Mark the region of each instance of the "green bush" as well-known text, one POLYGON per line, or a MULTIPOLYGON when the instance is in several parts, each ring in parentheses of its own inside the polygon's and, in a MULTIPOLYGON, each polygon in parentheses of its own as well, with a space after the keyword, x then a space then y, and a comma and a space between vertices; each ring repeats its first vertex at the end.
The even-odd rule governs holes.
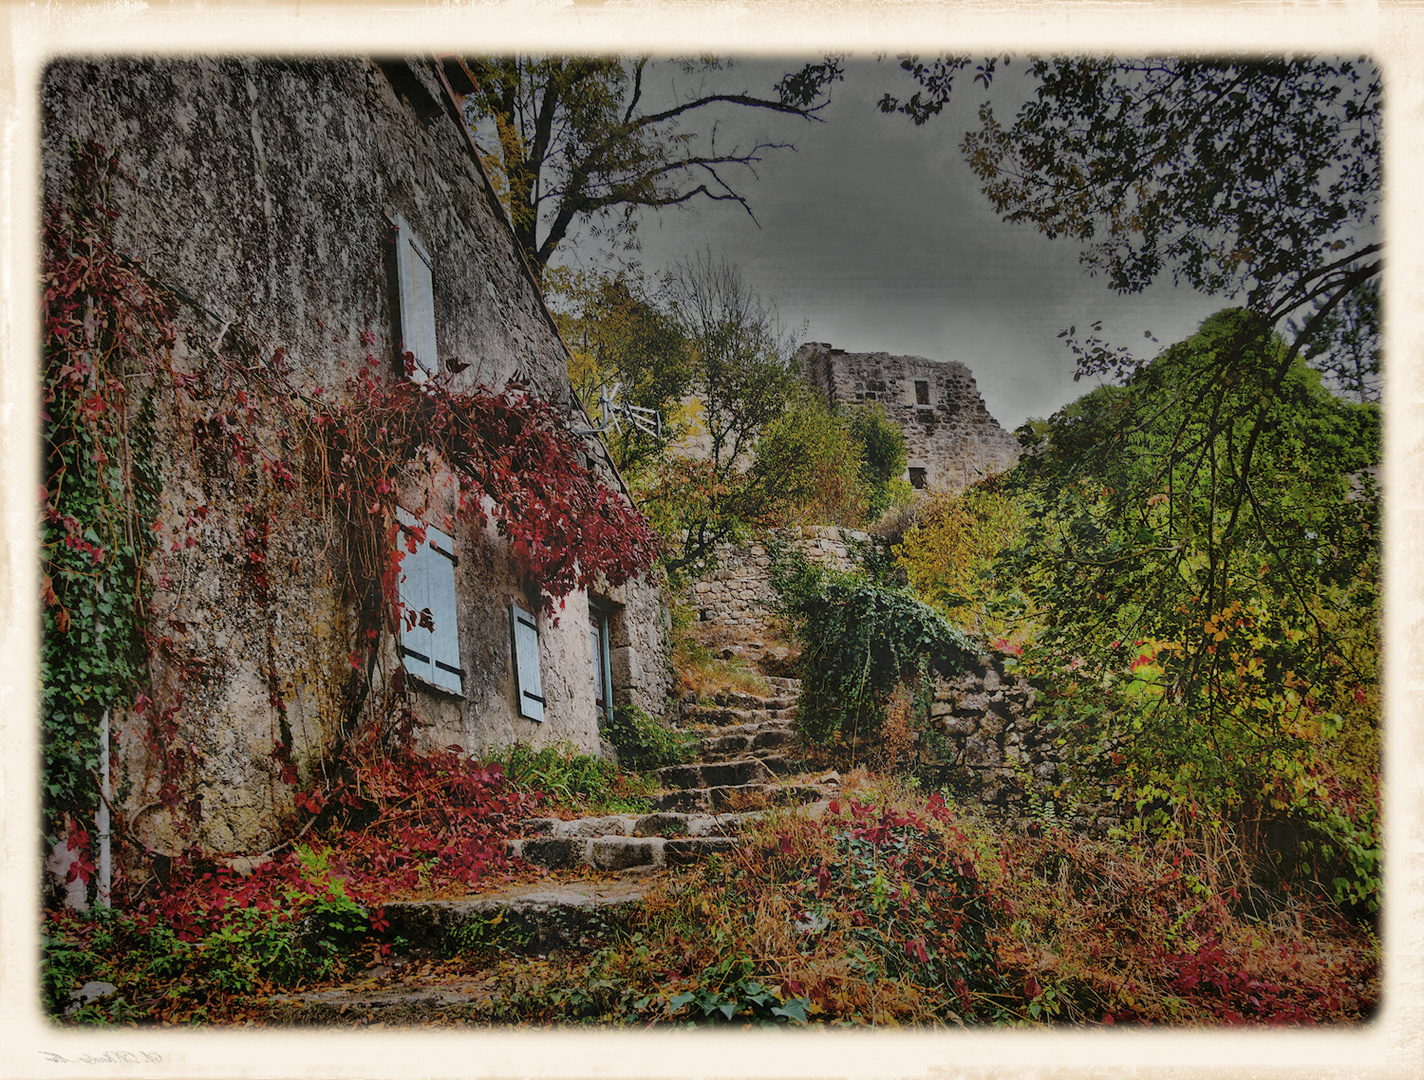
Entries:
POLYGON ((556 804, 572 805, 597 812, 646 812, 650 804, 634 778, 630 778, 609 762, 579 752, 570 743, 564 742, 537 750, 522 743, 514 744, 492 759, 503 765, 509 778, 521 787, 541 792, 556 804))
POLYGON ((810 565, 801 554, 774 549, 771 579, 781 609, 790 619, 804 646, 800 662, 803 684, 796 725, 812 741, 825 746, 838 738, 853 744, 876 736, 884 720, 890 697, 899 685, 913 685, 928 693, 930 672, 952 673, 979 651, 966 635, 902 587, 881 584, 862 574, 841 574, 810 565))
POLYGON ((860 446, 860 476, 866 491, 868 520, 877 521, 896 501, 904 498, 904 490, 910 486, 899 478, 907 463, 907 451, 904 436, 900 429, 888 419, 880 405, 872 404, 851 410, 848 427, 850 436, 860 446))
POLYGON ((620 763, 627 767, 638 770, 649 770, 686 761, 690 753, 688 741, 682 734, 666 728, 636 705, 629 704, 616 707, 612 718, 605 721, 601 728, 602 735, 617 747, 620 763))

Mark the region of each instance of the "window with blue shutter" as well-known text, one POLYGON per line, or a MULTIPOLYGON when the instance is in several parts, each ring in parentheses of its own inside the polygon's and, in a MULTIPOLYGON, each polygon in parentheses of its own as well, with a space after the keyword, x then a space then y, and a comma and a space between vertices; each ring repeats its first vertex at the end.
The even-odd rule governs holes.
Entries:
POLYGON ((422 382, 440 371, 436 345, 433 286, 433 263, 424 246, 401 215, 395 214, 394 219, 396 227, 396 253, 402 350, 413 353, 416 362, 412 377, 415 381, 422 382))
POLYGON ((592 672, 595 706, 600 722, 612 719, 612 695, 609 641, 609 618, 606 612, 590 603, 590 643, 592 658, 592 672))
MULTIPOLYGON (((452 539, 438 528, 426 525, 424 538, 412 553, 406 548, 401 562, 400 599, 402 604, 401 649, 406 672, 432 685, 456 694, 462 694, 463 671, 460 665, 454 570, 457 562, 452 539)), ((410 529, 418 524, 415 518, 404 510, 398 510, 400 525, 410 529)), ((405 546, 406 534, 403 528, 399 542, 405 546)))
POLYGON ((514 603, 509 605, 512 651, 519 715, 538 721, 544 721, 545 706, 540 670, 538 630, 535 617, 514 603))

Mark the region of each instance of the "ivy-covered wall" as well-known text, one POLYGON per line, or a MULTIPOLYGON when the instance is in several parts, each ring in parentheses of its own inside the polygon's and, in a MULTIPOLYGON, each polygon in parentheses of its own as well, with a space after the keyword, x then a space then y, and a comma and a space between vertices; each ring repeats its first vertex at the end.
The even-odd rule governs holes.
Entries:
MULTIPOLYGON (((143 534, 135 594, 148 640, 130 694, 115 706, 114 800, 127 852, 260 851, 290 835, 295 797, 331 781, 331 748, 354 737, 352 723, 407 690, 412 709, 387 711, 423 741, 475 750, 516 740, 598 749, 586 599, 580 588, 540 616, 540 654, 549 711, 543 724, 518 716, 507 603, 540 606, 539 585, 512 565, 500 526, 461 507, 488 497, 461 489, 449 464, 430 451, 402 464, 386 461, 386 427, 328 431, 352 401, 390 403, 401 369, 393 221, 400 215, 430 252, 442 393, 454 396, 515 382, 546 402, 563 402, 567 391, 566 353, 472 153, 436 60, 102 59, 58 60, 44 78, 42 154, 46 206, 82 208, 128 271, 166 296, 166 345, 136 350, 115 377, 113 401, 131 431, 142 414, 146 436, 123 444, 148 472, 152 519, 128 528, 143 534), (391 517, 385 501, 357 506, 343 478, 368 461, 392 476, 379 498, 420 505, 428 523, 450 529, 456 546, 460 666, 467 672, 462 697, 401 683, 393 638, 373 640, 350 535, 391 517), (102 147, 104 181, 95 181, 93 146, 102 147), (351 444, 333 465, 330 447, 351 444)), ((624 694, 659 703, 668 683, 660 595, 642 576, 605 592, 631 614, 623 641, 624 694)), ((79 776, 96 763, 88 744, 74 748, 79 776)), ((418 393, 400 400, 426 409, 418 393)))

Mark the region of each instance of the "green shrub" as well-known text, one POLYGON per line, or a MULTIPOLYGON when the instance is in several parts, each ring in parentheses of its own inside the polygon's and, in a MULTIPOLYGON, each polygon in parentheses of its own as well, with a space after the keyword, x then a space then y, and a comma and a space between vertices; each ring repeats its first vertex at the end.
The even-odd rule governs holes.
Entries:
POLYGON ((646 812, 651 806, 636 779, 621 773, 617 766, 598 758, 578 752, 572 744, 562 742, 537 750, 522 743, 515 743, 492 759, 503 765, 510 779, 521 787, 542 792, 554 803, 597 812, 646 812))
POLYGON ((907 451, 904 436, 899 428, 887 418, 882 407, 876 403, 851 410, 848 424, 850 436, 860 446, 860 474, 867 496, 867 520, 876 521, 890 508, 904 498, 909 485, 899 478, 907 463, 907 451))
POLYGON ((953 672, 978 652, 971 639, 904 588, 881 584, 862 574, 844 574, 811 566, 800 553, 774 550, 771 580, 783 612, 790 618, 804 646, 800 661, 803 683, 797 722, 798 728, 814 742, 824 746, 839 738, 852 744, 875 737, 885 718, 889 699, 898 686, 911 685, 928 693, 930 671, 953 672))
POLYGON ((688 741, 684 735, 666 728, 636 705, 629 704, 616 707, 613 716, 601 726, 601 732, 618 750, 620 764, 636 770, 648 770, 687 761, 690 751, 688 741))

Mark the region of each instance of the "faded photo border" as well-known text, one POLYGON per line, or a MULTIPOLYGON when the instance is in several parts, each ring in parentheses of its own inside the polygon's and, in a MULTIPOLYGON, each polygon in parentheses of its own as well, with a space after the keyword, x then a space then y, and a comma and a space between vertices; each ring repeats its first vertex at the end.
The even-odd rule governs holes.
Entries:
POLYGON ((528 0, 522 3, 159 2, 11 3, 0 21, 3 137, 0 417, 4 470, 0 594, 0 827, 4 857, 0 888, 0 1076, 34 1078, 646 1077, 1193 1076, 1404 1078, 1424 1074, 1420 819, 1424 748, 1415 717, 1424 707, 1424 198, 1424 3, 1363 3, 1046 3, 733 0, 528 0), (513 49, 766 54, 992 52, 1237 53, 1311 52, 1371 56, 1381 67, 1385 88, 1385 419, 1386 817, 1383 1005, 1377 1019, 1362 1029, 1330 1032, 984 1031, 914 1034, 892 1032, 636 1033, 261 1030, 59 1030, 47 1024, 38 1009, 38 823, 36 635, 39 626, 34 491, 38 476, 38 87, 44 65, 55 56, 89 53, 416 53, 513 49))

